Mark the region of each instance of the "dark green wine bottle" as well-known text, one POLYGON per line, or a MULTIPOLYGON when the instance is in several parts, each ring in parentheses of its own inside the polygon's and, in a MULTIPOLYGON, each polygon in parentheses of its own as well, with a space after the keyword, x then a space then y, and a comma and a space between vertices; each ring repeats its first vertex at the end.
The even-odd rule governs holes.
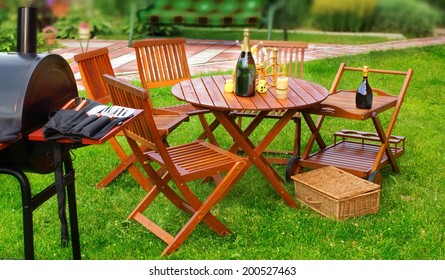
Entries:
POLYGON ((235 91, 236 95, 246 97, 255 96, 255 89, 256 69, 255 62, 250 49, 250 36, 248 30, 244 30, 244 36, 242 44, 242 49, 241 54, 237 62, 236 67, 236 72, 235 91))
POLYGON ((356 93, 356 107, 362 109, 370 109, 372 106, 373 97, 373 93, 371 88, 368 82, 368 67, 364 65, 363 72, 363 80, 356 93))

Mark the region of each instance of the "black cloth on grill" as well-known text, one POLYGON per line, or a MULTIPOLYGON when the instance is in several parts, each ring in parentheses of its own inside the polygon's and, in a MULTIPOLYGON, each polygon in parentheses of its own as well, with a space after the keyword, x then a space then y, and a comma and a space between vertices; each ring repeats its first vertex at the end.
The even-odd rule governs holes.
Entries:
POLYGON ((19 137, 21 130, 20 128, 10 127, 0 127, 0 143, 11 142, 15 140, 19 137))
POLYGON ((101 104, 92 100, 86 99, 86 106, 79 110, 71 109, 61 109, 54 113, 47 123, 43 126, 43 132, 46 139, 51 140, 65 138, 69 138, 76 142, 80 142, 83 137, 94 139, 99 139, 105 135, 115 126, 121 123, 130 116, 124 117, 112 117, 98 113, 90 115, 88 112, 96 106, 104 106, 101 104))

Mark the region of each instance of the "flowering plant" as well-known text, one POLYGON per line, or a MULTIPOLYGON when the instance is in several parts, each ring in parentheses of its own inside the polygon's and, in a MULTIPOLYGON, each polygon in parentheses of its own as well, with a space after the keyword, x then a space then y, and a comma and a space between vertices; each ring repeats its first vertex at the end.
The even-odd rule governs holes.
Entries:
POLYGON ((88 29, 89 31, 90 27, 89 24, 87 23, 89 22, 81 22, 79 25, 79 29, 88 29))
POLYGON ((86 22, 81 22, 79 25, 78 29, 79 33, 79 38, 81 39, 88 40, 90 37, 90 25, 86 22))

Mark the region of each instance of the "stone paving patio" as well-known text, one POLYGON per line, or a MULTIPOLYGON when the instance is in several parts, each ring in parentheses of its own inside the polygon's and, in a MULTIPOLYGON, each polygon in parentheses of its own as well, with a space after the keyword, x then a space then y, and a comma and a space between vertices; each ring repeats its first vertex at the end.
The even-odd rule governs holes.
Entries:
MULTIPOLYGON (((188 39, 186 45, 186 50, 189 64, 192 75, 217 71, 225 71, 233 69, 235 62, 239 55, 240 51, 240 47, 233 41, 203 40, 196 40, 188 39)), ((362 45, 353 45, 309 44, 309 48, 305 55, 305 61, 317 59, 347 55, 365 53, 372 51, 395 49, 399 49, 411 47, 419 47, 431 45, 445 44, 445 33, 438 33, 437 37, 391 41, 382 43, 362 45)), ((137 65, 135 59, 135 54, 132 48, 128 46, 128 41, 124 40, 90 40, 88 50, 91 50, 103 47, 108 47, 110 51, 110 58, 116 75, 124 76, 128 79, 138 79, 137 70, 137 65)), ((51 51, 62 56, 69 62, 78 83, 79 89, 83 89, 80 75, 77 65, 73 60, 73 56, 78 53, 83 52, 79 42, 74 40, 60 40, 64 47, 51 51)))

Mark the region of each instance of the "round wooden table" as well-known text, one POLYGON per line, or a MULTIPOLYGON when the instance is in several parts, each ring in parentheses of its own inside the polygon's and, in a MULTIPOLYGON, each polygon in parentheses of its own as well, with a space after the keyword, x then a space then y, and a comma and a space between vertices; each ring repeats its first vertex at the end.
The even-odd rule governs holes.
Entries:
POLYGON ((240 97, 233 93, 224 92, 224 88, 225 80, 233 78, 229 75, 220 75, 216 76, 206 76, 183 81, 173 86, 172 91, 173 95, 180 100, 185 101, 194 105, 209 109, 232 137, 236 140, 229 150, 235 153, 239 147, 246 153, 249 159, 248 163, 245 168, 249 168, 252 163, 257 166, 260 171, 289 206, 297 208, 298 207, 295 201, 285 189, 282 185, 282 179, 268 162, 262 155, 265 149, 299 110, 309 108, 318 104, 324 100, 328 95, 327 89, 315 83, 299 79, 289 78, 288 81, 289 86, 287 99, 277 99, 275 91, 275 87, 268 87, 267 92, 263 94, 257 93, 252 97, 240 97), (284 114, 259 143, 255 146, 249 138, 250 135, 266 116, 270 112, 275 110, 282 110, 286 111, 284 114), (246 129, 242 130, 230 115, 233 110, 256 110, 260 112, 249 125, 246 129))

